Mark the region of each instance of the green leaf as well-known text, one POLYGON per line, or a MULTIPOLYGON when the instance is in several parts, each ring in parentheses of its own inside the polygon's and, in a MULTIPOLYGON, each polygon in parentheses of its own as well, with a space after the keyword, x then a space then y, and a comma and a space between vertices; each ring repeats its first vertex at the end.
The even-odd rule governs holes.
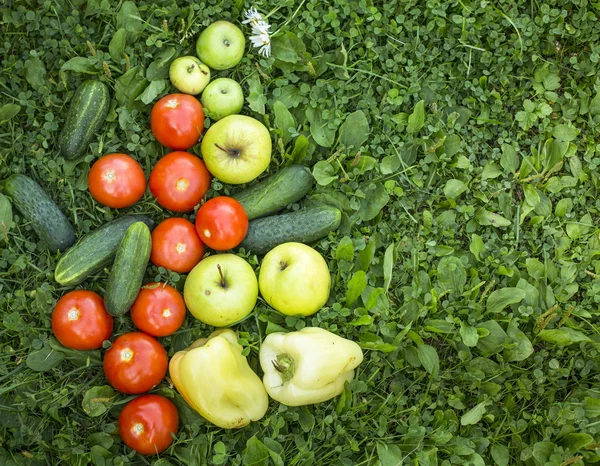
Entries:
POLYGON ((146 73, 146 79, 151 82, 155 80, 169 78, 169 72, 170 64, 178 53, 174 47, 167 47, 160 52, 152 63, 148 67, 146 73))
POLYGON ((432 346, 426 344, 422 345, 417 345, 417 355, 421 363, 427 372, 435 376, 439 373, 439 357, 436 349, 432 346))
POLYGON ((563 124, 561 124, 554 127, 552 131, 552 135, 557 139, 563 141, 571 141, 575 139, 579 134, 579 130, 575 127, 563 124))
POLYGON ((481 420, 483 416, 486 412, 486 407, 492 403, 489 399, 478 404, 461 416, 460 422, 462 426, 473 425, 477 424, 481 420))
POLYGON ((300 164, 306 156, 306 152, 309 144, 309 141, 307 137, 301 134, 296 140, 292 153, 291 158, 293 163, 300 164))
POLYGON ((482 237, 474 233, 471 236, 470 252, 475 256, 477 260, 482 260, 482 256, 487 250, 483 241, 482 237))
POLYGON ((487 311, 491 313, 495 313, 503 311, 507 306, 521 302, 525 297, 525 291, 519 288, 513 287, 508 287, 493 291, 488 298, 486 304, 487 311))
POLYGON ((35 57, 31 57, 26 60, 24 64, 25 74, 25 78, 30 85, 36 90, 37 90, 46 84, 46 70, 43 62, 39 58, 35 57))
POLYGON ((574 453, 578 452, 584 448, 588 445, 594 442, 594 438, 590 435, 586 433, 573 433, 575 432, 566 434, 559 442, 559 445, 569 450, 574 453))
POLYGON ((126 42, 126 38, 127 32, 125 28, 121 28, 116 31, 111 40, 108 47, 110 56, 113 60, 117 62, 124 58, 125 53, 124 52, 126 42))
POLYGON ((144 104, 148 105, 151 103, 166 89, 168 82, 166 79, 159 79, 151 82, 146 88, 135 100, 141 100, 144 104))
POLYGON ((497 466, 508 466, 510 462, 510 454, 508 449, 505 445, 494 444, 491 448, 491 455, 497 466))
POLYGON ((506 227, 511 225, 513 223, 511 221, 496 213, 491 212, 485 209, 479 209, 475 215, 475 219, 480 225, 485 226, 506 227))
POLYGON ((143 68, 139 65, 132 68, 116 80, 115 85, 115 96, 120 106, 131 107, 138 96, 142 93, 149 83, 144 77, 143 68))
POLYGON ((26 359, 27 366, 34 371, 41 372, 49 371, 58 365, 64 358, 64 354, 53 350, 52 348, 46 347, 41 349, 31 352, 26 359))
POLYGON ((286 31, 284 34, 273 37, 271 41, 271 54, 277 59, 289 63, 296 63, 300 61, 300 57, 299 54, 303 54, 306 50, 304 43, 300 38, 290 31, 286 31))
POLYGON ((514 174, 518 169, 520 164, 520 160, 518 155, 516 151, 513 146, 506 144, 502 144, 502 155, 500 160, 500 164, 505 171, 509 172, 514 174))
POLYGON ((315 419, 314 415, 310 412, 306 406, 304 406, 299 409, 298 415, 299 413, 298 420, 300 426, 304 432, 310 432, 313 428, 315 423, 315 419))
POLYGON ((485 331, 490 332, 484 337, 480 332, 480 337, 476 346, 483 354, 496 354, 503 350, 503 346, 507 338, 506 334, 500 325, 496 321, 490 320, 477 324, 478 332, 485 331))
POLYGON ((416 105, 414 109, 412 114, 408 118, 408 132, 415 133, 421 130, 424 125, 425 118, 425 114, 424 109, 425 101, 421 99, 416 105))
POLYGON ((84 396, 82 404, 83 411, 90 417, 96 417, 102 415, 114 405, 114 400, 119 394, 111 387, 107 385, 99 386, 93 387, 87 390, 84 396))
POLYGON ((367 118, 362 110, 358 110, 348 115, 340 128, 339 142, 348 152, 351 148, 357 151, 368 138, 370 134, 369 125, 367 118))
POLYGON ((388 203, 390 199, 390 197, 386 190, 384 184, 379 183, 369 185, 366 191, 366 198, 361 200, 361 209, 358 214, 363 221, 368 221, 374 219, 388 203))
POLYGON ((369 325, 374 322, 374 317, 370 315, 366 314, 359 317, 359 318, 349 322, 349 324, 353 326, 358 326, 369 325))
POLYGON ((528 358, 534 351, 532 343, 522 331, 518 327, 517 322, 514 320, 508 324, 506 333, 508 338, 511 342, 509 347, 505 348, 503 355, 506 362, 515 362, 522 361, 528 358))
POLYGON ((346 304, 349 306, 353 304, 360 296, 365 288, 367 284, 367 277, 365 271, 359 270, 353 274, 352 278, 348 281, 348 287, 346 293, 346 304))
POLYGON ((463 181, 456 179, 451 179, 446 182, 444 189, 444 195, 448 198, 456 199, 457 198, 468 189, 467 185, 463 181))
POLYGON ((359 341, 359 346, 364 349, 385 352, 392 352, 396 350, 397 346, 384 342, 380 336, 370 333, 361 333, 359 341))
POLYGON ((499 177, 502 173, 501 167, 497 164, 493 162, 490 162, 485 165, 482 172, 481 177, 482 180, 493 179, 499 177))
POLYGON ((403 461, 403 457, 402 452, 399 446, 395 445, 391 445, 382 443, 377 443, 377 455, 380 462, 382 466, 397 466, 401 465, 403 461))
POLYGON ((139 18, 139 11, 134 1, 125 1, 122 5, 116 17, 116 30, 124 28, 134 36, 143 31, 144 25, 139 18))
POLYGON ((275 117, 275 124, 276 128, 280 129, 282 133, 282 139, 284 144, 286 144, 290 141, 292 137, 289 129, 294 129, 296 125, 295 119, 285 105, 281 101, 276 101, 273 106, 275 117))
POLYGON ((257 466, 265 464, 266 460, 270 459, 270 454, 269 450, 256 436, 252 436, 246 443, 246 447, 242 453, 242 464, 246 466, 257 466))
POLYGON ((476 328, 469 325, 463 322, 461 322, 460 334, 464 344, 469 347, 475 347, 479 339, 479 335, 476 328))
POLYGON ((538 337, 544 341, 562 346, 566 346, 577 343, 590 341, 590 338, 581 332, 577 330, 567 327, 562 327, 557 329, 545 329, 539 332, 538 337))
POLYGON ((77 73, 92 74, 96 74, 96 69, 94 64, 90 62, 90 59, 86 57, 73 57, 61 66, 61 71, 72 71, 77 73))
POLYGON ((340 260, 351 261, 354 259, 354 248, 352 240, 349 236, 344 236, 339 242, 335 252, 335 256, 336 260, 340 260))
POLYGON ((262 115, 266 114, 265 113, 265 106, 267 99, 265 95, 264 96, 263 86, 260 80, 258 73, 254 73, 247 80, 249 88, 249 93, 245 100, 248 102, 250 108, 254 111, 262 115))
POLYGON ((8 121, 18 114, 21 109, 21 106, 11 103, 3 105, 0 109, 0 123, 8 121))
POLYGON ((324 160, 321 160, 314 165, 312 172, 313 176, 318 184, 322 186, 327 186, 338 178, 338 176, 330 163, 324 160))
POLYGON ((114 455, 109 450, 99 445, 93 445, 90 450, 91 461, 94 466, 106 466, 113 463, 105 461, 111 459, 114 455))
POLYGON ((459 258, 452 256, 442 257, 437 267, 438 273, 438 279, 443 291, 449 290, 455 292, 460 292, 462 291, 467 279, 465 267, 459 258))
POLYGON ((444 142, 444 148, 445 152, 448 157, 452 157, 460 151, 461 145, 461 141, 460 137, 456 134, 449 134, 444 142))
POLYGON ((589 108, 589 113, 593 116, 600 114, 600 92, 598 92, 595 96, 590 103, 589 108))
POLYGON ((3 238, 4 234, 10 229, 13 223, 12 207, 10 202, 6 196, 0 193, 0 238, 3 238))
POLYGON ((384 285, 383 287, 386 293, 388 291, 392 278, 394 267, 395 260, 394 256, 395 248, 395 244, 392 242, 385 250, 383 267, 384 281, 384 285))
POLYGON ((309 107, 306 111, 306 115, 310 125, 310 131, 311 135, 317 144, 323 147, 332 147, 335 137, 336 130, 328 127, 328 122, 322 118, 322 114, 321 109, 309 107))

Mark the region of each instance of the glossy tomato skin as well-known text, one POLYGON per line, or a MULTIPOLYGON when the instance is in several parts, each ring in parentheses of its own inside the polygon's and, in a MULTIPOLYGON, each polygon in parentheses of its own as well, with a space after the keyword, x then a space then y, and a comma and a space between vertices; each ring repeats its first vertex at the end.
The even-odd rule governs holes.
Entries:
POLYGON ((193 154, 181 151, 175 151, 166 155, 159 160, 152 170, 149 181, 150 191, 160 205, 165 208, 177 212, 188 212, 194 210, 195 206, 199 204, 210 187, 211 177, 203 161, 193 154))
POLYGON ((138 329, 150 335, 157 337, 162 337, 167 336, 179 329, 185 320, 186 310, 184 299, 180 292, 172 286, 165 283, 159 283, 153 282, 145 285, 140 291, 130 310, 132 320, 138 329))
POLYGON ((198 235, 194 224, 183 218, 173 217, 165 220, 158 225, 152 232, 152 247, 150 261, 158 267, 163 267, 178 273, 188 273, 200 261, 205 251, 205 247, 198 235))
POLYGON ((128 394, 140 394, 148 391, 161 382, 166 374, 168 366, 168 360, 166 351, 162 345, 153 337, 141 332, 130 332, 117 337, 110 348, 106 351, 103 363, 105 375, 111 385, 120 392, 128 394))
POLYGON ((196 229, 201 240, 209 247, 215 250, 220 251, 231 249, 240 244, 246 235, 248 227, 248 217, 242 205, 236 200, 227 196, 218 196, 208 201, 201 206, 197 214, 195 222, 196 229))
POLYGON ((102 297, 93 291, 83 290, 75 290, 67 293, 58 300, 52 314, 52 329, 56 338, 63 346, 77 350, 90 350, 100 348, 104 340, 108 340, 113 330, 113 318, 106 311, 102 297))
POLYGON ((204 114, 201 103, 194 97, 190 95, 178 93, 174 93, 161 98, 153 107, 150 117, 151 128, 155 137, 160 144, 174 150, 186 150, 196 144, 204 130, 204 114))
POLYGON ((118 423, 120 436, 125 444, 139 453, 145 455, 152 455, 166 450, 171 444, 173 440, 171 433, 176 434, 179 426, 179 418, 177 409, 173 402, 163 396, 151 394, 147 394, 138 397, 126 404, 119 416, 118 423))
POLYGON ((98 159, 91 168, 88 175, 88 184, 91 195, 101 204, 113 208, 123 208, 131 206, 141 199, 146 189, 146 181, 144 171, 138 162, 127 154, 115 153, 106 155, 98 159))

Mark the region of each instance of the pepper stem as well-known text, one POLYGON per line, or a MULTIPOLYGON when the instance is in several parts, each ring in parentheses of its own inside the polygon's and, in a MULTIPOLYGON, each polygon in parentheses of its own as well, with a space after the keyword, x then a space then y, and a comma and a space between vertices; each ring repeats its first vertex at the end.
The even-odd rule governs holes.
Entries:
POLYGON ((221 278, 221 282, 220 283, 223 288, 225 288, 227 284, 223 273, 221 268, 220 264, 217 264, 217 267, 221 278))
POLYGON ((286 353, 278 354, 276 359, 271 361, 274 367, 280 374, 283 383, 291 380, 295 372, 295 366, 294 361, 290 355, 286 353))

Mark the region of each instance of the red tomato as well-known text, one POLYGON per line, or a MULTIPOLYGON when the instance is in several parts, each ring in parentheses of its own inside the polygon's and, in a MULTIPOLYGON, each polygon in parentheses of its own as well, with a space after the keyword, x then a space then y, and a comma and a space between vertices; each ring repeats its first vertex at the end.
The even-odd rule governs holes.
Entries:
POLYGON ((149 455, 160 453, 169 447, 173 440, 172 434, 176 434, 179 426, 179 418, 177 409, 173 402, 162 396, 151 394, 146 394, 138 397, 126 404, 119 416, 118 423, 120 436, 125 444, 140 454, 149 455))
POLYGON ((162 381, 167 372, 168 360, 166 351, 156 339, 144 333, 138 332, 130 332, 117 337, 110 348, 106 351, 103 364, 106 377, 111 385, 117 390, 127 394, 137 394, 147 392, 162 381))
POLYGON ((67 293, 58 300, 52 314, 52 329, 56 337, 61 344, 69 348, 79 350, 90 350, 100 348, 103 341, 109 338, 113 330, 113 318, 106 311, 102 297, 93 291, 76 290, 67 293))
POLYGON ((196 156, 187 152, 177 151, 166 155, 157 162, 150 175, 149 183, 151 192, 161 206, 173 211, 184 212, 192 211, 200 202, 210 187, 211 177, 204 163, 196 156))
POLYGON ((248 228, 248 217, 242 205, 236 200, 230 197, 224 196, 220 196, 212 199, 203 204, 198 211, 195 223, 196 229, 200 238, 206 245, 215 250, 219 251, 231 249, 239 245, 244 238, 248 228))
POLYGON ((196 144, 204 130, 204 114, 201 103, 193 96, 185 94, 175 93, 166 96, 162 98, 153 106, 150 117, 151 128, 154 135, 158 142, 167 147, 174 150, 185 150, 196 144))
POLYGON ((109 154, 98 159, 91 168, 88 175, 88 184, 91 195, 100 203, 111 208, 122 208, 131 206, 141 199, 146 189, 146 181, 144 171, 138 162, 128 155, 124 154, 117 153, 113 154, 109 154))
POLYGON ((154 265, 168 269, 178 273, 187 273, 200 261, 204 253, 205 249, 204 245, 198 236, 194 224, 183 218, 172 217, 165 220, 158 225, 152 232, 152 247, 150 260, 154 265))
POLYGON ((186 313, 186 309, 184 300, 180 292, 173 287, 165 283, 159 283, 153 282, 145 285, 140 291, 130 310, 132 320, 136 327, 142 331, 153 336, 160 337, 168 336, 180 328, 184 321, 186 313))

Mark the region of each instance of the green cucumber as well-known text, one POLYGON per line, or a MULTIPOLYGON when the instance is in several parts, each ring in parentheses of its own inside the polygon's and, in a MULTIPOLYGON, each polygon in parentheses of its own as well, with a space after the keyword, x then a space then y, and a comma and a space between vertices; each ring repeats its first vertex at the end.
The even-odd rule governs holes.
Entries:
POLYGON ((277 245, 288 242, 310 243, 322 238, 339 227, 341 220, 341 210, 331 206, 316 206, 293 212, 265 217, 250 221, 247 233, 240 247, 259 255, 265 254, 277 245))
POLYGON ((94 80, 86 80, 78 87, 72 99, 63 128, 58 138, 58 148, 61 155, 67 159, 72 160, 84 154, 93 138, 96 137, 107 116, 110 104, 110 97, 108 88, 104 83, 94 80))
POLYGON ((125 314, 132 305, 140 291, 150 256, 152 243, 150 230, 144 222, 135 222, 128 227, 117 250, 114 262, 109 275, 104 298, 106 310, 110 315, 117 316, 125 314))
POLYGON ((105 224, 85 235, 61 257, 56 267, 54 275, 56 281, 63 286, 74 286, 80 283, 90 276, 100 271, 111 263, 128 227, 132 224, 139 221, 144 222, 151 230, 155 226, 152 220, 144 214, 132 214, 116 219, 105 224))
POLYGON ((16 174, 9 177, 4 184, 4 191, 11 199, 13 205, 33 227, 34 231, 38 234, 43 244, 50 252, 63 251, 76 242, 74 227, 55 203, 38 183, 26 175, 16 174))
POLYGON ((300 199, 308 193, 313 187, 314 179, 309 169, 300 165, 291 165, 284 168, 272 175, 246 189, 239 192, 232 196, 242 204, 250 220, 272 214, 286 207, 287 205, 300 199))

